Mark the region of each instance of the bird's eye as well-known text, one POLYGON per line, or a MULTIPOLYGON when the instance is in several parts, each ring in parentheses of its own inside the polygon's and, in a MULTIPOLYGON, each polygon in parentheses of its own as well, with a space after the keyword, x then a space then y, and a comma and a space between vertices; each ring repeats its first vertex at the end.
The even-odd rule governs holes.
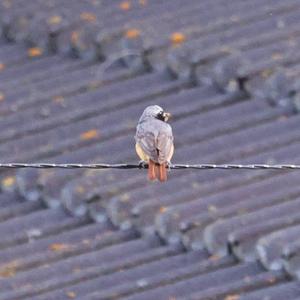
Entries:
POLYGON ((164 113, 165 112, 161 111, 157 114, 157 117, 156 118, 160 120, 164 121, 164 113))

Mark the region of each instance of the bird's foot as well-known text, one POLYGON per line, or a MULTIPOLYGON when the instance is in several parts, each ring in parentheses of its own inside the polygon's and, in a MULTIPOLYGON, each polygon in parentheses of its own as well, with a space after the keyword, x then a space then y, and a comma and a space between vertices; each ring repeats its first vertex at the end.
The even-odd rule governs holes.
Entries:
POLYGON ((170 171, 173 164, 171 162, 167 162, 166 165, 166 169, 167 167, 168 171, 170 171))
POLYGON ((142 169, 146 169, 148 165, 148 163, 142 160, 141 160, 138 165, 139 165, 139 168, 142 169))

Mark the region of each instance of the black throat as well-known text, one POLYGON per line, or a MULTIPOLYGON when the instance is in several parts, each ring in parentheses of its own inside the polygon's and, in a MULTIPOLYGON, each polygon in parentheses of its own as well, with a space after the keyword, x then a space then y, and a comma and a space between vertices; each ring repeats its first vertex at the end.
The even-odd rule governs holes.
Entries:
POLYGON ((160 120, 164 122, 165 122, 165 120, 163 114, 158 114, 156 117, 156 119, 160 120))

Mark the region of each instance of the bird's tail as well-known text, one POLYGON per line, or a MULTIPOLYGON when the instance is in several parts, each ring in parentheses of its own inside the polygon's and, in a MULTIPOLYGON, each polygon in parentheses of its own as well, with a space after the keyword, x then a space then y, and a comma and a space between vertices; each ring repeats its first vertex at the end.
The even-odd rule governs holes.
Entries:
POLYGON ((163 182, 167 180, 167 172, 166 163, 164 163, 157 166, 158 172, 158 176, 156 177, 160 180, 159 181, 163 182))
POLYGON ((156 174, 156 166, 155 162, 150 159, 149 161, 148 170, 148 179, 152 181, 155 180, 157 175, 156 174))
POLYGON ((150 160, 149 161, 148 172, 148 176, 149 180, 153 181, 153 180, 157 179, 162 182, 166 181, 167 179, 167 172, 166 165, 165 163, 161 164, 156 164, 154 161, 150 160))

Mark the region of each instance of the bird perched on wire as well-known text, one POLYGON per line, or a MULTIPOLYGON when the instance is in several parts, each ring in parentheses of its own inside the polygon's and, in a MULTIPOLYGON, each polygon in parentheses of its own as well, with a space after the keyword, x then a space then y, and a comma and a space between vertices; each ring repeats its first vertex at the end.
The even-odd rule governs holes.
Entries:
POLYGON ((157 179, 162 182, 167 180, 167 170, 174 152, 172 128, 167 122, 171 115, 172 114, 165 112, 159 105, 151 105, 146 108, 139 120, 136 130, 135 141, 136 139, 136 151, 142 162, 141 163, 148 162, 148 176, 149 180, 153 180, 157 179))

